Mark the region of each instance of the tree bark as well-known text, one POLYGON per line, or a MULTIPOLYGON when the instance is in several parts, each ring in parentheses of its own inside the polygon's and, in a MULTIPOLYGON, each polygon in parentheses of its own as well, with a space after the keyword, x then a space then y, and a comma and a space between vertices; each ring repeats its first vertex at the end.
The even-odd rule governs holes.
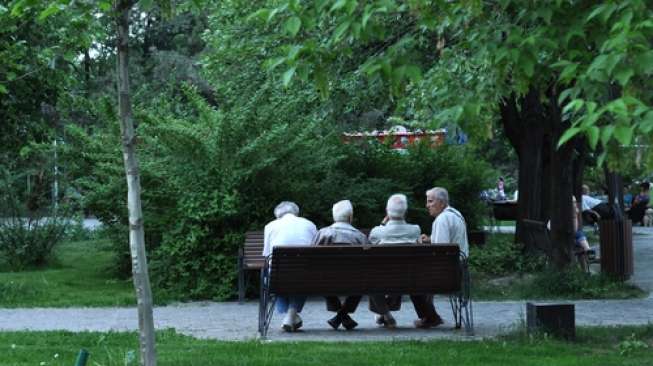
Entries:
POLYGON ((132 114, 132 109, 130 97, 128 63, 129 14, 134 2, 127 0, 116 0, 115 5, 117 31, 118 29, 117 48, 118 100, 119 105, 124 164, 128 189, 129 231, 129 240, 132 263, 133 280, 137 297, 141 364, 147 366, 156 366, 155 338, 152 308, 153 304, 145 249, 143 220, 140 191, 139 165, 135 151, 136 139, 132 114))
POLYGON ((551 227, 550 231, 552 244, 552 262, 557 269, 564 269, 571 264, 574 256, 575 220, 572 198, 573 193, 573 171, 575 154, 574 141, 569 141, 558 148, 558 142, 565 130, 569 127, 569 123, 562 120, 562 112, 557 102, 557 95, 552 90, 549 98, 547 120, 551 138, 549 145, 551 156, 550 174, 551 180, 550 189, 551 201, 551 227))
POLYGON ((537 107, 538 102, 535 92, 531 91, 526 97, 518 99, 514 96, 504 101, 501 107, 501 113, 505 133, 516 152, 519 159, 519 171, 518 188, 519 192, 518 203, 518 219, 516 223, 516 229, 515 240, 525 244, 527 251, 535 250, 535 245, 529 241, 522 228, 521 219, 526 218, 537 220, 543 220, 547 216, 543 206, 543 178, 544 145, 545 137, 541 120, 543 113, 537 107))

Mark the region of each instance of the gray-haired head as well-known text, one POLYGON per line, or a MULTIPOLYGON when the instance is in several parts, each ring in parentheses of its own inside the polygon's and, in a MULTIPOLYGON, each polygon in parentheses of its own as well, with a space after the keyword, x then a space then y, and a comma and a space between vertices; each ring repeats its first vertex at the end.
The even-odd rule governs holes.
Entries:
POLYGON ((403 219, 407 210, 407 197, 403 194, 394 194, 387 200, 386 211, 388 216, 392 219, 403 219))
POLYGON ((296 216, 300 215, 299 214, 299 209, 298 205, 293 202, 289 201, 283 201, 277 205, 274 210, 274 214, 276 218, 280 218, 285 215, 285 214, 290 213, 296 216))
POLYGON ((445 188, 439 187, 435 187, 426 191, 426 195, 431 197, 443 203, 447 206, 449 205, 449 197, 448 192, 445 188))
POLYGON ((334 222, 351 222, 351 218, 353 217, 353 207, 352 203, 348 200, 341 200, 333 205, 332 211, 333 217, 334 222))

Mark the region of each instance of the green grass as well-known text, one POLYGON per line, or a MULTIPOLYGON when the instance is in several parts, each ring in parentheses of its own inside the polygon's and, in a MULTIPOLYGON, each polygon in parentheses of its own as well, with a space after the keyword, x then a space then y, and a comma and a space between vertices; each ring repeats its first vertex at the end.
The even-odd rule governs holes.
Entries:
POLYGON ((108 246, 108 241, 101 240, 65 242, 57 248, 54 262, 45 268, 14 272, 0 271, 0 307, 58 307, 81 306, 126 306, 135 304, 135 298, 133 286, 131 280, 117 280, 111 271, 112 253, 108 246))
MULTIPOLYGON (((339 343, 301 342, 221 342, 209 340, 200 340, 178 334, 170 330, 157 333, 158 364, 179 366, 190 365, 358 365, 484 365, 522 365, 527 366, 544 365, 569 366, 612 365, 650 365, 653 358, 653 326, 641 327, 605 328, 579 328, 576 342, 566 342, 539 336, 531 337, 519 334, 492 340, 461 342, 451 341, 361 342, 339 343)), ((111 366, 138 365, 137 336, 133 333, 12 332, 0 333, 0 365, 23 365, 72 366, 79 348, 87 349, 90 353, 88 365, 111 366)))
POLYGON ((562 299, 567 300, 590 299, 626 299, 645 298, 648 293, 633 285, 600 277, 596 275, 588 276, 582 281, 579 276, 587 276, 581 273, 575 278, 579 281, 564 287, 554 285, 561 283, 560 278, 544 272, 534 274, 521 276, 515 275, 510 282, 497 284, 490 281, 499 277, 481 273, 472 273, 472 296, 475 301, 492 300, 521 300, 525 299, 534 300, 547 300, 562 299))

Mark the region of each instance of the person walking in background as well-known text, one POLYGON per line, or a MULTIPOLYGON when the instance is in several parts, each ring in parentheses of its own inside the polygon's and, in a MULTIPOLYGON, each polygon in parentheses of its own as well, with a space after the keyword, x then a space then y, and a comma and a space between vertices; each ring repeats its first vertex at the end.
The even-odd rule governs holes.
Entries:
MULTIPOLYGON (((342 200, 333 205, 332 212, 334 224, 319 230, 311 242, 315 245, 330 245, 334 244, 341 245, 345 244, 358 245, 368 244, 368 239, 364 234, 351 225, 353 221, 353 206, 349 200, 342 200)), ((352 330, 359 324, 348 315, 355 311, 361 299, 361 295, 346 296, 343 304, 337 296, 326 296, 326 306, 328 311, 336 312, 335 316, 326 322, 336 331, 341 324, 347 330, 352 330)))
MULTIPOLYGON (((298 217, 299 213, 299 207, 293 202, 287 201, 283 201, 276 206, 274 210, 275 220, 267 224, 264 229, 264 241, 263 256, 267 257, 273 253, 273 247, 280 245, 310 245, 317 232, 316 226, 310 221, 304 218, 298 217)), ((282 329, 288 332, 295 331, 303 325, 300 315, 307 297, 300 296, 288 297, 281 296, 277 297, 276 306, 278 312, 285 315, 282 322, 282 329)))

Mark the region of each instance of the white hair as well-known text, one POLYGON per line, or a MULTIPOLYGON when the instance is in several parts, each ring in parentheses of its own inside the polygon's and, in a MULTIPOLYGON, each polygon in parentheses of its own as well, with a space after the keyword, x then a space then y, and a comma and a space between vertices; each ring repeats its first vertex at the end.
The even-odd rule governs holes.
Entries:
POLYGON ((388 216, 392 219, 403 219, 407 210, 407 197, 403 194, 393 194, 387 201, 386 209, 388 216))
POLYGON ((290 213, 296 216, 299 215, 299 209, 298 205, 293 202, 289 201, 283 201, 277 205, 274 210, 274 214, 276 218, 280 218, 285 215, 285 214, 290 213))
POLYGON ((447 205, 449 204, 449 197, 448 193, 446 189, 441 187, 435 187, 426 191, 427 196, 431 196, 435 199, 447 205))
POLYGON ((348 200, 341 200, 333 205, 332 211, 333 217, 334 222, 349 222, 350 217, 353 216, 353 208, 352 203, 348 200))

